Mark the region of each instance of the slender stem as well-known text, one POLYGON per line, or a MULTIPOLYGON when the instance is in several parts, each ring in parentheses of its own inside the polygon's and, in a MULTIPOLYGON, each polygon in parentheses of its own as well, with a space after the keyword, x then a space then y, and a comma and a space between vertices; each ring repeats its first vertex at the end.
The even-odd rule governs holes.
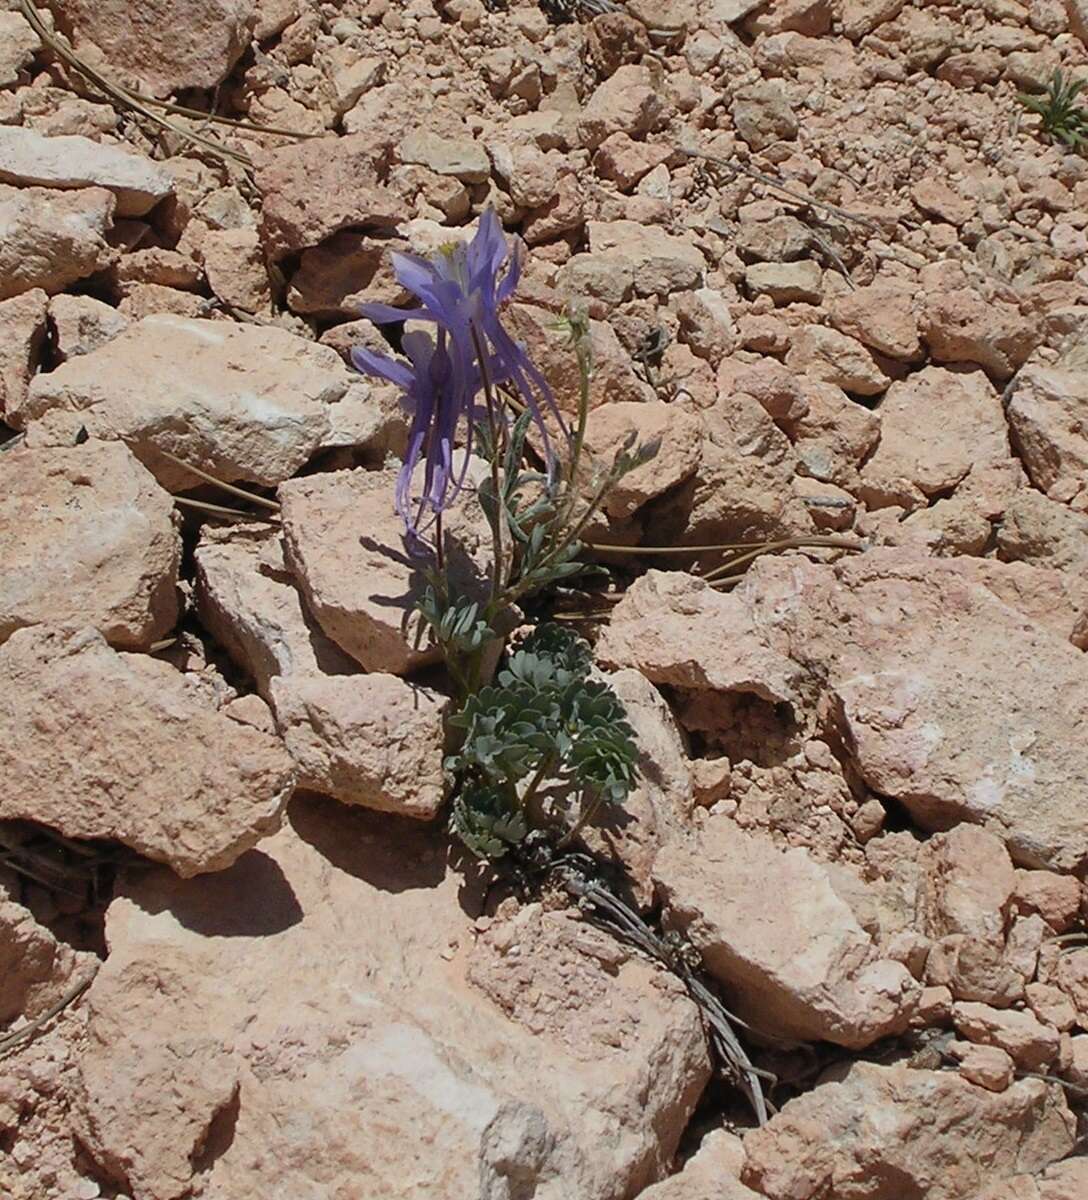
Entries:
POLYGON ((560 839, 557 844, 557 849, 564 849, 581 831, 588 824, 599 808, 603 798, 601 792, 596 792, 588 805, 584 805, 579 817, 573 826, 560 839))
POLYGON ((855 539, 813 536, 782 539, 759 544, 746 553, 734 556, 702 577, 709 583, 729 576, 734 573, 736 567, 748 562, 765 553, 788 549, 812 547, 824 547, 860 551, 864 548, 863 544, 855 539))
POLYGON ((439 510, 435 515, 435 536, 436 550, 435 554, 437 570, 445 585, 446 582, 445 573, 446 560, 445 556, 443 522, 443 513, 439 510))
POLYGON ((530 802, 535 796, 545 778, 554 770, 557 762, 557 756, 553 753, 545 755, 527 787, 524 794, 521 798, 520 803, 523 810, 527 810, 530 802))
POLYGON ((156 452, 176 465, 227 492, 275 512, 280 512, 280 505, 276 502, 227 482, 220 480, 213 475, 160 448, 156 447, 156 452))
POLYGON ((491 377, 482 340, 474 324, 469 324, 479 366, 485 399, 491 442, 491 458, 490 465, 495 511, 492 527, 494 560, 491 591, 491 605, 494 607, 504 587, 506 577, 502 531, 503 507, 501 499, 501 477, 499 461, 501 453, 499 423, 491 377))
POLYGON ((257 513, 251 513, 181 496, 174 496, 173 499, 175 504, 211 513, 215 515, 250 521, 256 520, 271 521, 275 518, 257 513))

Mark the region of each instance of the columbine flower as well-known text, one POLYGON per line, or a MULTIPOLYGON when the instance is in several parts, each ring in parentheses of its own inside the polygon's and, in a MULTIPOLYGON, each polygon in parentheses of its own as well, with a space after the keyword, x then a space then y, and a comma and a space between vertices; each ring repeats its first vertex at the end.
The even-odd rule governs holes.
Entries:
POLYGON ((520 260, 507 244, 494 209, 487 209, 472 240, 443 249, 431 260, 408 254, 392 254, 395 275, 399 283, 418 297, 419 307, 404 310, 376 304, 363 306, 362 313, 378 324, 416 320, 432 322, 438 327, 436 340, 424 333, 406 333, 401 344, 412 365, 358 347, 352 351, 353 364, 364 373, 377 375, 402 387, 412 416, 407 452, 396 490, 396 506, 411 533, 418 533, 428 512, 435 517, 452 504, 461 490, 473 441, 474 426, 480 415, 477 400, 486 376, 492 384, 510 384, 516 388, 541 431, 549 460, 552 455, 542 413, 546 407, 566 429, 549 387, 525 351, 503 328, 498 310, 514 292, 520 275, 520 260), (453 445, 463 422, 464 455, 459 472, 453 472, 453 445), (422 494, 413 508, 412 483, 421 458, 425 464, 422 494), (506 261, 510 264, 501 280, 498 275, 506 261))

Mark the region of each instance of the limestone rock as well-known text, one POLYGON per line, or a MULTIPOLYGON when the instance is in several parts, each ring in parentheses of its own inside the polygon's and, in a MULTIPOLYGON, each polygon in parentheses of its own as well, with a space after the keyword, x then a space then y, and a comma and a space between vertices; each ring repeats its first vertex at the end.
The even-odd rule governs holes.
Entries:
POLYGON ((913 310, 911 290, 898 285, 874 283, 836 296, 829 305, 832 324, 841 332, 856 339, 873 351, 897 360, 914 361, 922 355, 917 318, 913 310))
MULTIPOLYGON (((1022 1175, 984 1187, 973 1200, 1077 1200, 1088 1191, 1088 1159, 1075 1157, 1053 1165, 1038 1174, 1022 1175)), ((1081 0, 1070 0, 1071 4, 1081 0)))
MULTIPOLYGON (((62 293, 51 298, 49 302, 49 319, 54 332, 56 357, 59 363, 89 353, 98 348, 129 327, 130 322, 126 316, 111 306, 93 298, 62 293)), ((23 400, 16 407, 23 408, 23 400)))
POLYGON ((146 317, 93 352, 71 360, 49 374, 35 377, 20 418, 24 423, 44 417, 41 441, 84 426, 93 437, 124 438, 166 489, 179 490, 196 486, 194 476, 156 452, 163 450, 228 482, 240 480, 272 486, 293 475, 322 442, 329 429, 328 407, 346 392, 350 377, 335 352, 277 328, 161 315, 146 317))
POLYGON ((158 97, 190 88, 211 89, 222 81, 247 47, 254 14, 254 0, 145 0, 136 20, 128 0, 57 0, 55 10, 65 28, 74 27, 76 50, 82 50, 89 41, 103 54, 110 66, 140 80, 158 97))
POLYGON ((438 174, 452 176, 466 183, 486 183, 490 176, 490 163, 485 148, 467 136, 463 139, 452 139, 424 129, 416 129, 401 141, 398 154, 402 162, 424 166, 438 174))
POLYGON ((27 909, 4 894, 0 888, 0 1024, 5 1024, 20 1016, 30 1020, 40 1015, 57 1002, 81 971, 91 972, 94 968, 94 956, 75 952, 38 923, 27 909))
POLYGON ((201 250, 204 270, 213 293, 225 304, 249 313, 267 312, 271 307, 271 289, 258 233, 251 227, 210 230, 204 239, 201 250))
POLYGON ((264 242, 274 260, 321 243, 327 237, 349 227, 391 228, 403 219, 403 201, 379 181, 383 148, 375 143, 368 132, 333 138, 309 139, 266 153, 257 164, 256 182, 262 196, 261 229, 264 242))
POLYGON ((768 80, 748 85, 738 91, 733 101, 732 110, 733 121, 738 133, 753 150, 762 150, 777 141, 796 139, 799 127, 798 120, 791 107, 780 84, 775 81, 768 80))
POLYGON ((2 11, 0 15, 0 88, 10 88, 21 82, 21 74, 33 59, 35 52, 41 48, 41 41, 37 34, 21 14, 15 11, 2 11))
POLYGON ((5 566, 0 578, 0 643, 22 626, 45 624, 91 625, 117 648, 145 649, 172 629, 178 616, 177 584, 181 545, 172 501, 124 444, 90 442, 73 448, 21 449, 0 456, 0 560, 5 566))
POLYGON ((1033 484, 1056 499, 1069 500, 1083 491, 1088 480, 1088 432, 1084 427, 1083 412, 1088 399, 1088 384, 1083 371, 1033 365, 1020 373, 1013 383, 1007 406, 1009 424, 1015 444, 1033 484))
POLYGON ((632 273, 633 286, 637 295, 663 295, 698 287, 702 284, 706 266, 702 253, 687 237, 676 237, 657 228, 626 220, 607 222, 589 221, 588 226, 590 248, 593 253, 614 251, 622 255, 632 273))
POLYGON ((786 263, 769 262, 752 264, 745 270, 745 285, 752 296, 768 295, 776 305, 797 302, 819 303, 822 296, 822 272, 818 264, 811 260, 803 260, 798 262, 786 263))
POLYGON ((395 305, 410 298, 394 278, 390 255, 392 251, 406 251, 408 245, 400 240, 375 238, 352 231, 344 231, 302 254, 298 271, 292 277, 287 299, 292 311, 325 319, 357 316, 363 304, 374 302, 395 305))
POLYGON ((48 297, 43 290, 36 289, 0 302, 0 419, 8 409, 14 411, 24 402, 30 379, 37 368, 39 353, 45 338, 48 297))
POLYGON ((294 784, 294 768, 278 740, 236 721, 210 707, 196 679, 146 655, 117 653, 92 629, 70 632, 37 627, 16 631, 0 650, 0 819, 32 819, 74 838, 114 838, 185 876, 223 869, 277 827, 294 784))
POLYGON ((40 188, 15 188, 0 183, 0 301, 38 287, 53 294, 109 265, 115 256, 105 237, 112 223, 115 201, 112 193, 100 188, 87 188, 66 194, 40 188))
POLYGON ((1008 1009, 1000 1010, 980 1003, 960 1002, 953 1007, 953 1020, 958 1033, 973 1042, 997 1047, 1007 1052, 1021 1070, 1044 1074, 1057 1057, 1059 1049, 1059 1035, 1057 1030, 1041 1022, 1032 1013, 1008 1009))
POLYGON ((30 128, 0 126, 0 183, 23 185, 38 185, 51 189, 71 190, 98 187, 109 191, 116 197, 116 214, 120 217, 143 217, 157 202, 174 193, 174 179, 168 172, 148 158, 111 145, 80 136, 45 137, 30 128))
MULTIPOLYGON (((293 572, 309 608, 324 633, 367 670, 400 675, 438 660, 438 649, 424 640, 417 644, 420 629, 414 603, 426 581, 405 547, 404 524, 393 505, 396 472, 358 470, 327 473, 288 481, 280 488, 286 561, 293 572)), ((470 504, 454 506, 445 525, 446 535, 459 546, 451 561, 451 583, 460 594, 477 592, 486 574, 484 559, 491 545, 482 512, 470 504)))
POLYGON ((667 106, 663 91, 650 68, 641 64, 622 65, 597 87, 584 106, 578 121, 579 140, 587 149, 594 150, 614 133, 623 132, 636 139, 659 127, 667 115, 667 106))
POLYGON ((921 331, 934 361, 942 363, 977 363, 998 380, 1006 380, 1022 365, 1039 341, 1039 333, 1034 323, 1016 307, 1006 302, 986 300, 970 287, 930 295, 925 310, 921 331))
POLYGON ((87 1152, 137 1200, 178 1200, 198 1183, 208 1200, 224 1200, 249 1192, 313 1195, 338 1191, 388 1200, 565 1191, 585 1200, 615 1200, 637 1193, 663 1174, 708 1075, 700 1021, 685 995, 637 957, 568 916, 529 906, 478 935, 464 907, 464 879, 448 865, 444 834, 301 797, 282 832, 221 874, 189 884, 158 871, 138 877, 110 907, 107 931, 111 952, 88 996, 89 1044, 79 1064, 78 1127, 87 1152), (301 1091, 307 1095, 305 1121, 298 1121, 301 1091), (225 1123, 231 1137, 214 1136, 225 1123))
POLYGON ((444 698, 429 689, 408 684, 391 675, 364 672, 321 632, 306 610, 284 562, 278 532, 267 527, 242 527, 207 533, 197 551, 197 604, 203 623, 254 680, 258 690, 272 708, 278 730, 298 767, 300 785, 347 802, 424 819, 435 816, 445 797, 442 767, 444 698))
POLYGON ((828 327, 817 325, 806 325, 795 335, 786 359, 787 367, 861 396, 879 395, 888 387, 889 379, 866 348, 857 340, 828 327))
POLYGON ((828 1195, 840 1200, 899 1200, 912 1193, 927 1200, 974 1200, 981 1189, 1021 1173, 1032 1174, 1061 1159, 1072 1150, 1075 1123, 1059 1088, 1034 1079, 1019 1080, 1002 1093, 990 1093, 951 1073, 856 1062, 816 1089, 787 1103, 767 1125, 745 1136, 747 1159, 742 1179, 769 1200, 813 1200, 828 1195))
POLYGON ((718 1128, 704 1138, 698 1150, 676 1175, 641 1192, 639 1200, 758 1200, 758 1195, 742 1184, 737 1177, 743 1164, 743 1148, 736 1136, 718 1128))
POLYGON ((654 866, 654 879, 664 898, 667 924, 682 931, 699 951, 706 967, 727 989, 731 1005, 741 1017, 771 1035, 808 1040, 825 1040, 856 1049, 907 1028, 922 989, 901 963, 884 958, 838 891, 826 868, 799 847, 784 853, 766 837, 742 831, 730 816, 709 817, 693 846, 673 842, 660 852, 654 866), (775 905, 768 907, 767 896, 776 896, 775 905))

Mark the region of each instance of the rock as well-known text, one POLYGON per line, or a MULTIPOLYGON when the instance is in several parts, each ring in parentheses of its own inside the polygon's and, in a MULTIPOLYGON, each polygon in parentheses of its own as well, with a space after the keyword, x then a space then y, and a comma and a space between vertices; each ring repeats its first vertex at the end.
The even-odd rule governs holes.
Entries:
POLYGON ((706 269, 706 263, 701 252, 687 236, 673 236, 654 226, 646 226, 633 221, 620 220, 609 222, 588 221, 588 231, 591 251, 595 254, 612 252, 623 256, 627 268, 631 271, 634 290, 640 296, 664 295, 701 286, 706 269))
POLYGON ((196 486, 193 475, 156 452, 161 449, 228 482, 240 480, 273 486, 297 472, 329 432, 328 406, 346 393, 350 376, 335 352, 274 327, 161 316, 146 317, 98 349, 34 379, 20 421, 37 421, 58 433, 84 426, 93 437, 123 438, 168 491, 196 486))
POLYGON ((82 136, 45 137, 31 129, 0 126, 0 182, 22 186, 37 185, 51 189, 70 190, 94 187, 106 189, 116 197, 116 213, 120 218, 145 216, 159 201, 174 193, 174 179, 169 173, 146 157, 82 136))
POLYGON ((74 46, 79 52, 91 41, 113 69, 137 78, 158 97, 188 89, 211 89, 223 81, 248 45, 254 10, 253 0, 148 0, 135 21, 128 0, 58 0, 55 10, 64 28, 74 28, 74 46))
POLYGON ((950 934, 963 934, 1004 947, 1005 924, 1009 918, 1016 876, 1012 863, 1001 839, 978 826, 963 824, 946 833, 935 834, 921 848, 917 861, 924 871, 919 894, 920 927, 927 936, 937 939, 950 934))
POLYGON ((636 1193, 663 1174, 709 1074, 699 1016, 680 988, 618 944, 570 916, 531 905, 475 931, 462 875, 447 864, 446 835, 301 797, 285 830, 222 874, 190 886, 159 870, 136 878, 110 908, 107 932, 111 953, 87 997, 89 1032, 75 1105, 80 1139, 90 1156, 136 1200, 177 1200, 197 1186, 209 1200, 256 1192, 304 1196, 330 1192, 404 1200, 424 1196, 512 1195, 523 1187, 542 1195, 557 1181, 580 1200, 613 1200, 636 1193), (308 1096, 305 1120, 297 1121, 302 1090, 308 1096), (214 1136, 226 1121, 230 1137, 214 1136))
POLYGON ((999 1010, 983 1004, 962 1002, 954 1005, 953 1020, 958 1033, 972 1042, 1000 1047, 1009 1055, 1021 1070, 1037 1073, 1046 1071, 1058 1054, 1059 1035, 1056 1029, 1042 1023, 1031 1013, 1009 1009, 999 1010))
POLYGON ((748 267, 745 272, 745 285, 752 296, 768 295, 776 305, 800 301, 819 304, 822 296, 822 272, 818 264, 809 259, 797 262, 783 263, 773 262, 757 263, 748 267))
POLYGON ((56 360, 60 363, 97 349, 129 327, 130 321, 115 308, 91 297, 71 295, 62 293, 51 298, 49 302, 49 318, 54 334, 56 360))
POLYGON ((637 139, 660 127, 667 115, 667 105, 659 80, 648 66, 631 64, 618 67, 613 74, 599 85, 586 102, 578 119, 578 137, 583 147, 593 151, 614 133, 621 132, 637 139))
POLYGON ((908 362, 917 360, 922 353, 917 320, 913 310, 911 291, 898 285, 875 284, 843 293, 831 300, 829 308, 831 323, 841 332, 856 339, 870 349, 887 357, 908 362))
POLYGON ((884 23, 893 20, 904 7, 906 0, 844 0, 842 15, 843 31, 851 40, 857 40, 884 23))
POLYGON ((0 302, 0 419, 8 409, 16 411, 24 401, 30 380, 37 369, 40 351, 45 338, 48 297, 42 289, 36 289, 0 302))
MULTIPOLYGON (((438 649, 425 640, 416 644, 420 628, 414 602, 424 585, 419 563, 407 554, 403 521, 394 509, 395 470, 369 471, 360 469, 327 473, 288 481, 280 488, 285 556, 311 612, 326 635, 367 670, 401 675, 438 660, 438 649)), ((478 592, 487 573, 485 559, 490 549, 490 537, 483 515, 476 505, 467 502, 453 507, 444 523, 445 535, 456 549, 450 556, 451 584, 460 595, 478 592)), ((477 476, 483 465, 474 462, 469 469, 477 476)))
POLYGON ((695 355, 708 361, 714 366, 724 357, 733 353, 737 346, 738 334, 726 298, 722 292, 711 288, 699 288, 692 292, 677 295, 674 300, 679 326, 679 340, 690 348, 695 355))
POLYGON ((911 189, 911 196, 918 208, 924 212, 957 227, 962 226, 975 215, 975 204, 961 195, 941 179, 930 177, 926 177, 916 182, 911 189))
POLYGON ((1007 401, 1007 414, 1012 437, 1032 483, 1054 499, 1069 500, 1082 493, 1088 480, 1088 435, 1083 422, 1084 405, 1088 402, 1088 389, 1083 372, 1033 364, 1017 376, 1007 401))
POLYGON ((1088 3, 1084 0, 1065 0, 1066 15, 1068 20, 1070 31, 1088 47, 1088 3))
POLYGON ((877 444, 881 429, 879 416, 851 399, 838 386, 802 376, 798 381, 801 399, 807 411, 786 426, 801 468, 814 479, 856 488, 858 468, 877 444))
POLYGON ((35 921, 29 910, 5 895, 0 888, 0 1024, 7 1024, 19 1016, 29 1021, 41 1015, 60 1000, 66 990, 82 972, 92 973, 95 965, 94 955, 77 953, 35 921))
POLYGON ((649 501, 663 494, 689 477, 699 464, 700 422, 695 416, 659 401, 649 403, 629 402, 607 403, 595 409, 587 431, 587 445, 601 465, 611 464, 633 433, 636 438, 635 447, 658 443, 660 448, 651 460, 627 473, 606 495, 602 506, 607 515, 617 521, 627 520, 649 501))
POLYGON ((633 16, 621 10, 603 12, 593 18, 586 30, 586 47, 591 61, 600 75, 606 78, 612 75, 623 65, 638 63, 651 49, 645 25, 633 16))
POLYGON ((952 490, 974 470, 1001 463, 1012 456, 999 395, 982 372, 953 371, 929 365, 904 380, 891 383, 880 409, 880 443, 862 469, 863 495, 871 508, 896 503, 913 509, 923 503, 922 497, 932 498, 952 490))
POLYGON ((490 162, 485 148, 470 137, 454 139, 423 129, 416 129, 400 142, 398 154, 402 162, 424 166, 438 174, 457 178, 466 183, 486 183, 491 173, 490 162))
POLYGON ((803 419, 811 410, 805 394, 805 383, 780 363, 770 358, 763 358, 751 363, 729 358, 720 364, 716 378, 719 395, 742 392, 756 399, 772 419, 788 427, 803 419))
POLYGON ((0 12, 0 89, 10 88, 24 81, 23 73, 33 60, 34 55, 41 47, 40 38, 23 16, 15 11, 0 12))
POLYGON ((758 1195, 739 1182, 738 1176, 743 1160, 743 1150, 736 1136, 722 1129, 715 1129, 703 1139, 696 1154, 686 1161, 682 1170, 670 1178, 647 1189, 640 1194, 639 1200, 758 1200, 758 1195))
POLYGON ((1008 561, 1023 561, 1063 571, 1083 572, 1088 565, 1088 516, 1054 500, 1031 488, 1024 488, 1014 496, 1005 509, 1004 518, 997 532, 997 544, 1001 557, 1008 561))
POLYGON ((1014 903, 1019 911, 1027 913, 1038 913, 1057 934, 1065 933, 1074 923, 1081 905, 1081 885, 1075 877, 1042 870, 1017 870, 1014 903))
POLYGON ((782 3, 757 9, 746 23, 746 28, 753 33, 772 35, 783 32, 797 32, 809 37, 816 37, 830 32, 833 7, 830 0, 786 0, 782 3))
POLYGON ((775 81, 762 81, 744 86, 735 94, 732 105, 733 122, 740 136, 752 150, 761 150, 780 140, 794 140, 797 136, 799 124, 780 84, 775 81))
POLYGON ((298 768, 300 786, 355 804, 417 818, 432 819, 444 801, 443 754, 445 700, 432 691, 380 673, 365 674, 323 634, 307 612, 284 564, 279 534, 265 526, 235 527, 222 532, 208 531, 196 552, 198 608, 203 624, 253 678, 260 694, 271 706, 278 731, 298 768))
POLYGON ((753 219, 742 212, 736 236, 736 251, 745 261, 768 262, 787 262, 802 258, 814 247, 811 232, 805 224, 793 216, 782 214, 766 219, 753 219))
POLYGON ((743 832, 729 816, 710 816, 693 844, 666 844, 654 863, 654 879, 665 901, 667 924, 683 933, 699 951, 706 969, 727 989, 731 1006, 743 1019, 771 1036, 827 1041, 857 1049, 907 1028, 921 989, 903 965, 883 957, 837 889, 828 869, 799 847, 783 853, 767 836, 743 832), (768 909, 766 896, 776 895, 776 904, 768 909))
POLYGON ((1015 1077, 1015 1065, 1008 1053, 996 1046, 976 1045, 969 1042, 951 1041, 946 1050, 958 1060, 961 1077, 992 1092, 1001 1092, 1007 1089, 1015 1077))
POLYGON ((929 295, 923 316, 921 331, 934 361, 944 363, 977 363, 998 380, 1008 379, 1025 361, 1039 341, 1039 333, 1033 321, 1023 315, 1016 306, 1000 301, 988 301, 970 287, 929 295))
POLYGON ((1077 1024, 1077 1013, 1071 1002, 1058 987, 1048 984, 1035 982, 1025 985, 1025 998, 1028 1006, 1039 1022, 1043 1025, 1057 1030, 1061 1033, 1068 1033, 1077 1024))
POLYGON ((825 1196, 841 1200, 900 1200, 911 1194, 931 1200, 974 1200, 980 1189, 1012 1176, 1039 1171, 1069 1154, 1073 1144, 1073 1119, 1059 1087, 1033 1079, 1018 1080, 1002 1093, 990 1093, 951 1073, 857 1062, 837 1071, 834 1079, 789 1102, 767 1125, 745 1136, 747 1158, 742 1180, 770 1200, 813 1200, 825 1196))
POLYGON ((223 869, 277 827, 294 784, 294 768, 278 740, 239 723, 210 707, 197 679, 146 655, 117 653, 89 627, 72 633, 36 626, 14 632, 0 650, 0 819, 32 819, 74 838, 114 838, 185 876, 223 869))
POLYGON ((53 294, 109 265, 115 256, 104 238, 112 223, 115 201, 112 193, 100 188, 88 188, 66 194, 39 188, 14 188, 0 183, 0 301, 38 287, 53 294))
POLYGON ((367 132, 332 138, 312 138, 267 153, 258 161, 255 180, 263 199, 261 214, 262 239, 273 261, 293 252, 316 246, 329 236, 349 227, 391 228, 404 218, 403 201, 379 182, 379 168, 383 151, 367 132))
POLYGON ((671 157, 673 152, 668 146, 636 142, 624 132, 615 132, 599 146, 594 157, 594 166, 601 177, 615 182, 621 191, 627 192, 634 188, 644 176, 671 157))
POLYGON ((91 625, 118 648, 145 649, 172 629, 178 617, 177 584, 181 545, 172 501, 126 447, 117 443, 90 442, 78 447, 37 450, 23 448, 0 456, 0 559, 5 565, 0 581, 0 643, 22 626, 43 624, 91 625))
POLYGON ((208 283, 216 297, 226 305, 253 314, 270 311, 272 304, 271 289, 258 233, 254 228, 245 227, 209 231, 204 239, 201 252, 208 283))
POLYGON ((791 347, 786 357, 786 364, 795 371, 837 386, 848 392, 864 396, 878 395, 888 387, 889 379, 868 350, 857 340, 825 326, 810 324, 804 326, 794 335, 791 347))
POLYGON ((303 252, 298 270, 292 278, 287 298, 289 307, 295 312, 328 320, 357 316, 364 303, 398 304, 408 299, 408 293, 395 281, 390 256, 391 251, 407 251, 408 245, 401 240, 376 238, 352 231, 342 231, 318 246, 303 252))

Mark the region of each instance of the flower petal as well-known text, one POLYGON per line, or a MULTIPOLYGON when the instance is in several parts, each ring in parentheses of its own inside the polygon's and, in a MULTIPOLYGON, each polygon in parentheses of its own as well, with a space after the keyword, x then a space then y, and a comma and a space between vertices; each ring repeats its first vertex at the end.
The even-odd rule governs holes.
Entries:
POLYGON ((381 355, 363 347, 353 347, 350 354, 355 369, 364 374, 377 376, 407 390, 412 388, 416 378, 415 373, 410 365, 387 356, 381 355))

